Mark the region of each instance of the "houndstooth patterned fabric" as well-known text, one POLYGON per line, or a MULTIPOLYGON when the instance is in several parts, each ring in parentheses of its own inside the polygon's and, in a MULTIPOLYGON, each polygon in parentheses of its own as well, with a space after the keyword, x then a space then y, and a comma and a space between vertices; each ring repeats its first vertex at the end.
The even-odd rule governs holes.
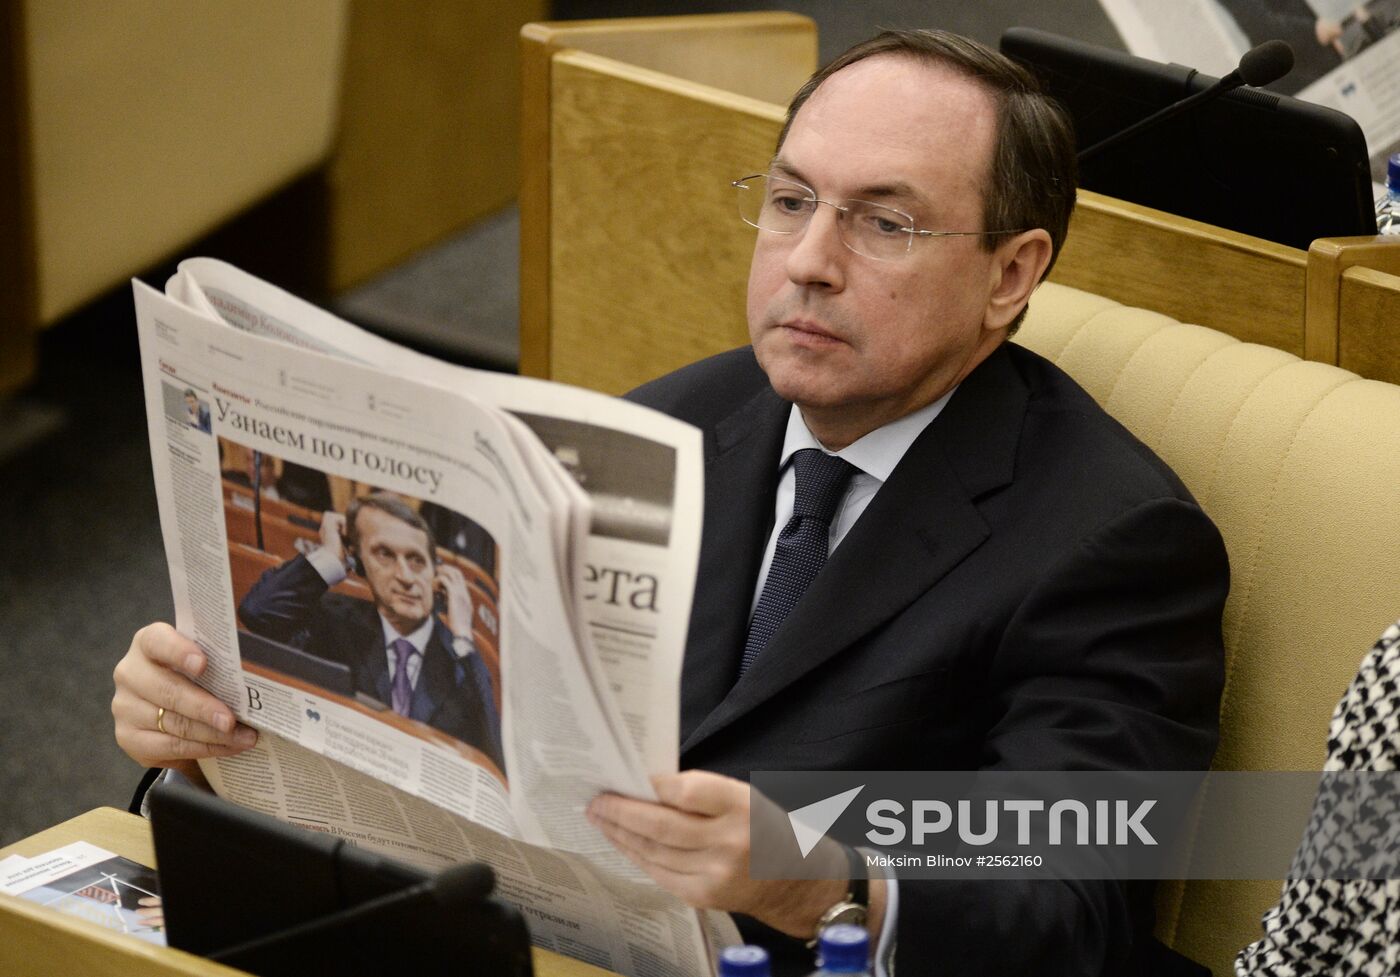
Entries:
MULTIPOLYGON (((1305 836, 1279 903, 1263 917, 1264 938, 1245 949, 1236 959, 1236 974, 1245 977, 1389 977, 1400 973, 1400 880, 1342 880, 1301 877, 1326 875, 1328 844, 1305 836)), ((1400 626, 1399 622, 1387 629, 1366 658, 1333 715, 1328 742, 1327 771, 1369 770, 1394 771, 1400 768, 1400 626)), ((1395 797, 1378 799, 1389 806, 1393 816, 1375 821, 1383 834, 1359 839, 1357 847, 1395 844, 1395 797)), ((1325 799, 1320 798, 1308 831, 1311 837, 1328 818, 1316 816, 1325 799)))
POLYGON ((741 675, 749 668, 821 569, 827 559, 830 539, 830 525, 838 504, 857 469, 844 459, 812 448, 796 451, 792 459, 795 472, 795 499, 793 516, 779 533, 769 572, 751 621, 741 664, 741 675))

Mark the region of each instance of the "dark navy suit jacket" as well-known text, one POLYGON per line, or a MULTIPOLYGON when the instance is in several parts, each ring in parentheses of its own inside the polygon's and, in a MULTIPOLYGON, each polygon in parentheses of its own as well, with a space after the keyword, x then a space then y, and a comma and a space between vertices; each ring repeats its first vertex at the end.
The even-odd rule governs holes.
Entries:
MULTIPOLYGON (((737 678, 756 577, 773 517, 779 455, 790 406, 773 391, 748 348, 713 357, 644 386, 629 396, 702 428, 706 463, 705 528, 682 683, 681 764, 747 779, 751 770, 1189 770, 1206 768, 1215 749, 1223 674, 1221 615, 1229 583, 1222 538, 1177 477, 1055 365, 1018 346, 1006 343, 969 375, 937 418, 918 437, 753 666, 737 678)), ((897 937, 898 968, 905 973, 1081 975, 1172 972, 1169 953, 1152 939, 1152 887, 1111 882, 982 880, 901 882, 897 937)), ((744 931, 774 949, 788 973, 811 969, 811 955, 795 941, 741 919, 744 931)))

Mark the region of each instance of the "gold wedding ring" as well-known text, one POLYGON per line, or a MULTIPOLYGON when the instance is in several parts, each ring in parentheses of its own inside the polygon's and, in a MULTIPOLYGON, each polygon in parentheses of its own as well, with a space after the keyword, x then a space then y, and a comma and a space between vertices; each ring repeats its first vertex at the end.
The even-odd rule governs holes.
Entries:
POLYGON ((163 722, 166 711, 165 707, 159 707, 155 726, 156 730, 163 734, 168 735, 164 727, 163 722))

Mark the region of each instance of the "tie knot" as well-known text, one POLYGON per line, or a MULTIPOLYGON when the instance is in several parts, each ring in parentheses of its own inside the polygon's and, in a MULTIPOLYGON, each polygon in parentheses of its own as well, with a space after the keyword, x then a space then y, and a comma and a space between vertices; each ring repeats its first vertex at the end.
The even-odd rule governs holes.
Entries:
POLYGON ((396 638, 391 645, 396 654, 396 664, 399 669, 405 668, 411 657, 417 653, 416 649, 410 641, 404 638, 396 638))
POLYGON ((816 449, 810 448, 797 451, 793 458, 796 482, 795 490, 794 515, 806 518, 815 518, 825 524, 829 524, 856 468, 845 460, 816 449))

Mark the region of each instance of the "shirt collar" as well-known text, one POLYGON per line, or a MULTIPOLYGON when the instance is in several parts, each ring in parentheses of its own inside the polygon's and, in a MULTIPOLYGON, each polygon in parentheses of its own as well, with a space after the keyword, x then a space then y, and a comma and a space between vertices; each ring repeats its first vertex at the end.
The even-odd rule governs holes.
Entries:
POLYGON ((815 448, 842 458, 863 472, 882 483, 886 481, 913 442, 941 411, 956 391, 955 387, 932 403, 870 432, 840 451, 831 452, 824 448, 808 429, 797 405, 791 406, 779 464, 779 471, 784 469, 797 450, 815 448))
POLYGON ((419 654, 423 654, 427 644, 431 637, 433 631, 434 619, 431 614, 417 629, 407 635, 400 635, 396 630, 381 613, 380 618, 384 639, 384 644, 387 649, 398 638, 402 637, 408 640, 419 654))

